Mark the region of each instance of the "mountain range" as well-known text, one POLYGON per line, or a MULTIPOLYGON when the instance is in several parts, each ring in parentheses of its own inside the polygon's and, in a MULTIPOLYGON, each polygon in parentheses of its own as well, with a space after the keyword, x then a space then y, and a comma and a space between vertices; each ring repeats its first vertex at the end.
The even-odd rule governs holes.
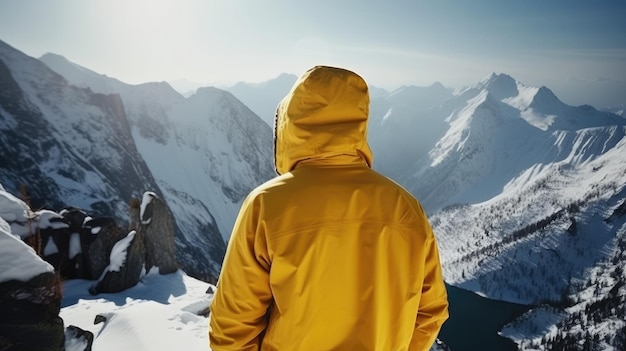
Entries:
MULTIPOLYGON (((626 344, 626 275, 623 267, 626 257, 626 120, 619 106, 601 111, 589 105, 571 106, 565 104, 547 87, 529 87, 506 74, 493 73, 471 86, 451 91, 439 83, 426 87, 406 86, 390 93, 376 88, 371 98, 369 136, 374 155, 374 168, 403 185, 420 200, 429 214, 440 246, 446 282, 490 298, 530 306, 526 313, 505 329, 504 335, 516 341, 520 349, 560 349, 582 344, 603 349, 626 344)), ((251 93, 238 95, 244 103, 251 93)))
POLYGON ((6 189, 18 194, 21 187, 26 187, 31 206, 58 209, 68 206, 78 207, 96 215, 113 217, 124 222, 128 217, 128 202, 146 191, 153 191, 163 198, 173 213, 176 221, 176 244, 178 260, 188 274, 205 279, 216 278, 219 274, 226 241, 243 197, 257 184, 274 175, 271 157, 271 129, 229 92, 209 87, 198 90, 193 96, 185 98, 165 83, 149 83, 133 86, 91 71, 55 55, 46 55, 39 60, 28 56, 0 41, 0 103, 1 155, 0 178, 6 189))
MULTIPOLYGON (((374 168, 404 186, 422 202, 431 220, 440 248, 446 282, 489 298, 527 305, 528 311, 504 328, 501 334, 514 340, 520 349, 546 349, 583 342, 604 349, 626 344, 626 323, 623 318, 626 302, 626 273, 622 266, 626 255, 626 120, 619 110, 601 111, 589 105, 567 106, 547 87, 529 87, 505 74, 491 74, 472 86, 453 90, 436 83, 428 87, 406 86, 391 92, 371 86, 369 138, 374 154, 374 168)), ((198 277, 217 276, 230 231, 240 203, 249 190, 272 176, 272 120, 275 107, 297 78, 287 73, 264 83, 239 83, 225 90, 205 86, 186 99, 164 82, 129 85, 75 64, 58 55, 48 54, 36 60, 0 42, 0 106, 1 152, 0 183, 15 194, 25 184, 32 206, 56 208, 71 205, 116 218, 125 218, 129 199, 150 189, 164 198, 176 218, 178 257, 186 272, 198 277)))

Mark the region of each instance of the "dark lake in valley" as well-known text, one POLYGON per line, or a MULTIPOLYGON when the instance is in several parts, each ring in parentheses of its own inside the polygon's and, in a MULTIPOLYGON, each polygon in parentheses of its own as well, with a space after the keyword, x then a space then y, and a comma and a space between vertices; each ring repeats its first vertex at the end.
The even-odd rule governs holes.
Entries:
POLYGON ((453 351, 470 351, 479 350, 498 351, 517 350, 517 345, 509 339, 498 335, 503 326, 532 307, 503 301, 494 300, 482 297, 473 292, 446 284, 448 293, 450 318, 445 322, 439 335, 439 339, 443 341, 453 351))

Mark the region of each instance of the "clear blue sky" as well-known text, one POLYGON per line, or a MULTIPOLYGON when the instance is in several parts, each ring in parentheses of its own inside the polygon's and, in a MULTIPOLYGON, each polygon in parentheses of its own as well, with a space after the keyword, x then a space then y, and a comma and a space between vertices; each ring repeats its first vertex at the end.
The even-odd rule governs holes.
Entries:
POLYGON ((284 72, 299 74, 315 64, 337 65, 355 70, 372 85, 392 89, 408 84, 423 86, 439 81, 450 88, 475 83, 492 72, 509 74, 526 85, 549 86, 566 102, 573 104, 592 103, 601 104, 595 100, 609 97, 620 103, 626 103, 626 0, 527 0, 523 1, 501 0, 433 0, 429 1, 411 0, 319 0, 315 1, 273 0, 0 0, 0 39, 31 56, 38 57, 48 52, 59 54, 85 67, 132 84, 153 81, 185 79, 201 83, 248 81, 257 82, 271 79, 284 72), (578 91, 580 85, 587 87, 587 91, 578 91))

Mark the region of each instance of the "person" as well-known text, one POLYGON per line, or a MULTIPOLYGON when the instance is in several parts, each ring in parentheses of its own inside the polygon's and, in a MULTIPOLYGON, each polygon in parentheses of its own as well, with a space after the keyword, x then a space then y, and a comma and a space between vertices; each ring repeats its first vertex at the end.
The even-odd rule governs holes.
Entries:
POLYGON ((372 169, 372 153, 366 140, 369 105, 368 85, 358 74, 342 68, 316 65, 300 77, 286 97, 279 103, 275 122, 274 159, 278 176, 253 190, 243 202, 229 242, 216 292, 210 307, 209 342, 212 350, 382 350, 428 350, 434 342, 442 325, 448 316, 447 294, 442 275, 436 240, 426 216, 418 201, 400 186, 372 169))

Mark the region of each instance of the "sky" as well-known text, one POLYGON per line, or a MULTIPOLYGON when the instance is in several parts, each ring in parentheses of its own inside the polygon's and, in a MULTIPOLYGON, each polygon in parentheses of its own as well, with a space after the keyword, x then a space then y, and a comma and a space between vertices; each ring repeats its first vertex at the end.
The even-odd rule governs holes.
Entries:
POLYGON ((438 81, 451 89, 474 84, 493 72, 509 74, 525 85, 550 87, 564 102, 572 104, 618 105, 626 102, 626 2, 621 0, 570 1, 448 0, 434 1, 332 0, 304 1, 282 0, 89 0, 0 0, 0 39, 31 56, 38 57, 49 52, 61 55, 80 65, 131 84, 153 81, 191 81, 202 85, 231 84, 239 81, 260 82, 274 78, 283 73, 300 74, 316 64, 339 66, 357 71, 372 85, 392 90, 404 85, 426 86, 438 81))

